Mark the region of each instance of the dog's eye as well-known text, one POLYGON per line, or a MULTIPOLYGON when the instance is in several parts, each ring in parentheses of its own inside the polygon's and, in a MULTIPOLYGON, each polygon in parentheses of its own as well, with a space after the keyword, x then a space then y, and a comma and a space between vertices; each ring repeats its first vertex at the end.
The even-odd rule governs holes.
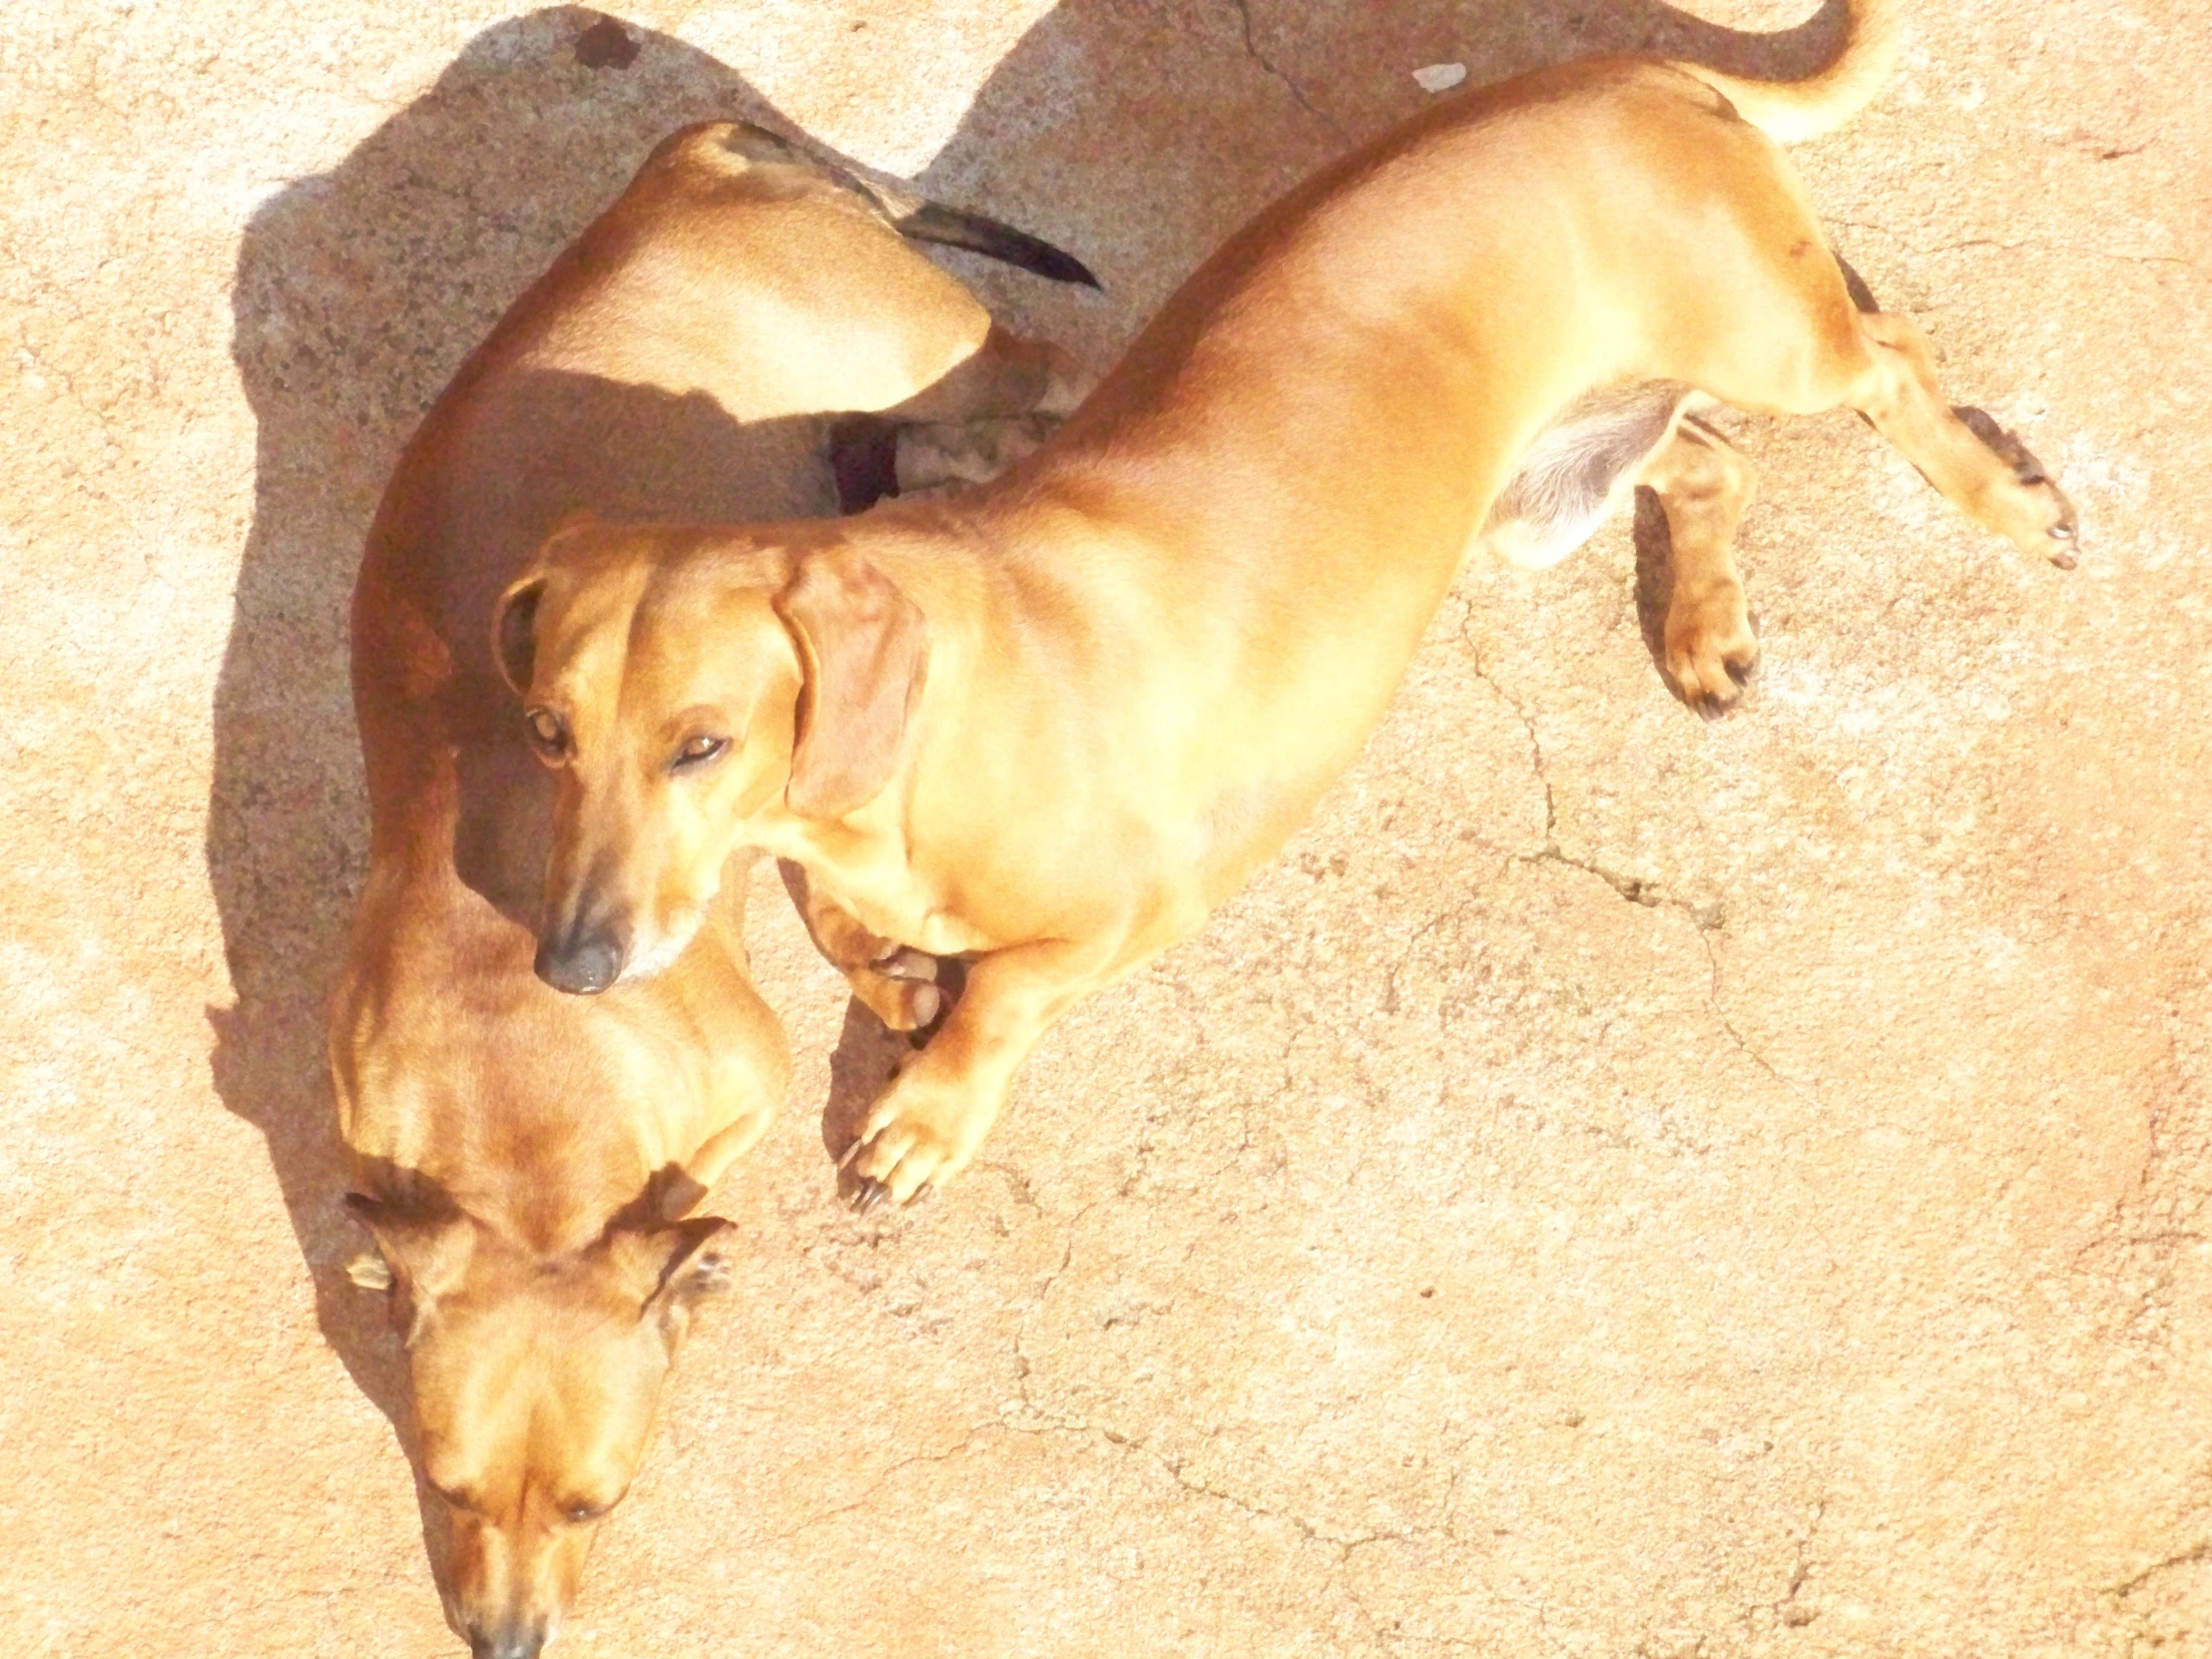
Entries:
POLYGON ((468 1491, 457 1488, 449 1488, 432 1483, 432 1489, 441 1501, 454 1509, 473 1513, 475 1506, 472 1496, 468 1491))
POLYGON ((726 737, 696 736, 685 741, 671 764, 671 771, 680 771, 709 764, 727 751, 730 742, 726 737))
POLYGON ((602 1519, 614 1505, 579 1502, 565 1506, 562 1512, 566 1520, 575 1524, 582 1524, 602 1519))
POLYGON ((532 745, 540 754, 549 758, 558 758, 566 754, 568 747, 568 732, 564 722, 551 711, 537 707, 526 712, 526 728, 532 745))

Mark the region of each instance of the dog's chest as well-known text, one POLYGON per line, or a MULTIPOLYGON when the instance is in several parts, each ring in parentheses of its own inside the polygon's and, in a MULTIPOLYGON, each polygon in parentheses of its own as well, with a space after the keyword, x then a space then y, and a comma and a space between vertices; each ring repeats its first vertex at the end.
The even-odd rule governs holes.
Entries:
POLYGON ((806 859, 809 881, 823 895, 876 936, 934 955, 953 955, 994 948, 1001 943, 958 913, 948 893, 901 861, 880 860, 822 862, 806 859))

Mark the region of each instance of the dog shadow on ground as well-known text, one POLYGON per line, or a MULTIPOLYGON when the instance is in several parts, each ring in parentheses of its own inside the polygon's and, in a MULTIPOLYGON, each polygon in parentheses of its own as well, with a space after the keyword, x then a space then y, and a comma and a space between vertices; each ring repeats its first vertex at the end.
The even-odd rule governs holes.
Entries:
MULTIPOLYGON (((741 116, 790 131, 737 72, 677 40, 563 6, 508 20, 476 37, 430 90, 372 132, 334 170, 289 184, 256 213, 241 243, 234 299, 234 355, 258 423, 257 494, 216 701, 208 859, 238 1001, 216 1011, 215 1083, 227 1107, 263 1132, 315 1293, 318 1328, 363 1391, 404 1434, 405 1368, 379 1299, 348 1283, 345 1263, 367 1245, 342 1212, 345 1171, 324 1064, 324 1003, 365 867, 366 814, 347 686, 346 609, 360 548, 388 471, 411 428, 496 317, 624 185, 657 140, 688 121, 741 116)), ((1543 63, 1617 50, 1659 50, 1760 74, 1800 74, 1827 55, 1842 19, 1838 0, 1801 28, 1769 37, 1739 37, 1646 0, 1412 5, 1139 4, 1137 0, 1070 0, 1035 24, 991 74, 919 186, 935 199, 992 213, 1072 250, 1107 279, 1105 302, 959 255, 945 256, 1012 326, 1061 339, 1101 365, 1220 239, 1300 175, 1421 104, 1408 72, 1434 55, 1466 62, 1473 85, 1543 63)), ((841 1140, 899 1049, 860 1011, 848 1015, 824 1116, 841 1140)))

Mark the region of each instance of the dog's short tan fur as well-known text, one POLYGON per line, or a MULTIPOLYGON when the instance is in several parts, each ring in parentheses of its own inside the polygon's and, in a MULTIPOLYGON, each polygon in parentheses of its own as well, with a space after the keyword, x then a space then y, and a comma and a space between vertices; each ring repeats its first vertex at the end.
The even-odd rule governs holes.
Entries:
MULTIPOLYGON (((528 755, 488 649, 493 601, 555 523, 572 512, 786 516, 835 510, 821 412, 909 406, 930 418, 1017 413, 1069 397, 1066 361, 995 329, 980 303, 892 229, 899 213, 761 130, 728 124, 686 131, 664 144, 618 201, 514 307, 460 371, 405 452, 374 524, 354 598, 352 671, 373 816, 370 872, 332 1016, 329 1042, 358 1215, 374 1230, 409 1353, 418 1462, 451 1515, 448 1610, 479 1653, 535 1654, 572 1595, 596 1522, 631 1483, 690 1304, 723 1276, 714 1241, 728 1224, 686 1214, 761 1132, 788 1086, 782 1031, 747 979, 735 879, 658 976, 589 1002, 559 994, 533 973, 534 929, 555 792, 528 755)), ((938 240, 1005 228, 926 208, 938 240)))
POLYGON ((1476 547, 1537 564, 1561 556, 1640 478, 1666 508, 1676 569, 1665 661, 1692 706, 1725 709, 1757 651, 1729 546, 1751 470, 1694 412, 1704 398, 1778 413, 1858 408, 1965 512, 2026 551, 2068 562, 2071 513, 2053 484, 2014 469, 1962 425, 1936 390, 1922 336, 1903 317, 1860 313, 1771 131, 1800 137, 1844 120, 1878 89, 1895 45, 1895 6, 1861 0, 1838 63, 1808 82, 1769 86, 1645 59, 1574 63, 1451 99, 1334 165, 1265 212, 1200 269, 1064 429, 1005 477, 945 503, 893 504, 839 524, 583 531, 555 538, 509 600, 529 613, 535 660, 511 665, 548 736, 563 803, 546 903, 563 926, 586 914, 631 959, 663 951, 736 843, 760 845, 805 865, 811 892, 884 947, 972 955, 966 990, 934 1038, 873 1105, 846 1168, 858 1201, 906 1200, 970 1160, 1032 1044, 1073 1002, 1185 937, 1287 837, 1367 739, 1440 598, 1476 547), (668 770, 681 744, 727 738, 728 751, 690 771, 668 770))

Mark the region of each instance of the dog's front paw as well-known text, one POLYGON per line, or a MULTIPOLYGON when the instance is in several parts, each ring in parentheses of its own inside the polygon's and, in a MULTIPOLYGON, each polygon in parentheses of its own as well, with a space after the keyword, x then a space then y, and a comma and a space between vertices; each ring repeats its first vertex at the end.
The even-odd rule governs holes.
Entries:
POLYGON ((924 1099, 902 1098, 897 1084, 872 1111, 855 1142, 840 1162, 839 1192, 852 1209, 864 1214, 887 1202, 903 1206, 942 1184, 964 1168, 987 1133, 995 1113, 942 1095, 924 1099))
POLYGON ((947 1010, 948 1001, 944 988, 939 985, 940 963, 927 953, 888 943, 868 966, 848 966, 844 972, 854 994, 889 1030, 909 1033, 929 1027, 947 1010))
POLYGON ((1685 704, 1707 721, 1717 721, 1732 713, 1759 663, 1759 646, 1740 583, 1728 579, 1694 592, 1677 587, 1669 605, 1665 626, 1665 666, 1685 704))

